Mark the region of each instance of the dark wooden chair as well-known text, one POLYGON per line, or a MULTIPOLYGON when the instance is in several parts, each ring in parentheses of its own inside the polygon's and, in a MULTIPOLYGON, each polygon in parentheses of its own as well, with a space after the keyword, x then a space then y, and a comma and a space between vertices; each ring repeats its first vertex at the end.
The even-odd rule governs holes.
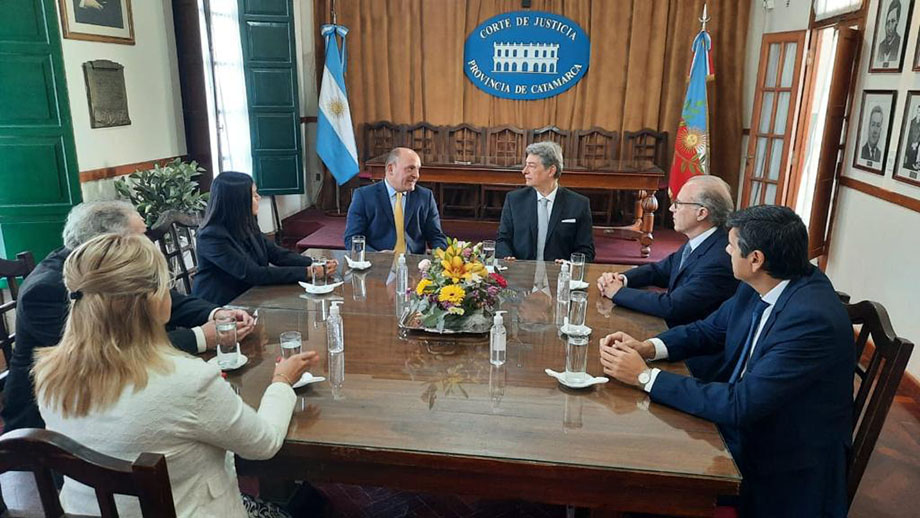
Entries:
MULTIPOLYGON (((668 141, 668 133, 655 131, 649 128, 644 128, 636 132, 624 131, 623 146, 624 146, 623 157, 628 160, 648 161, 665 171, 665 176, 660 180, 656 196, 659 207, 667 208, 669 204, 668 193, 668 173, 671 165, 667 163, 668 141)), ((669 227, 673 225, 672 215, 668 209, 659 212, 658 222, 660 226, 669 227)))
MULTIPOLYGON (((485 129, 467 124, 456 125, 444 128, 447 163, 468 164, 475 164, 485 160, 486 134, 485 129)), ((439 184, 442 216, 452 216, 458 213, 478 218, 480 214, 480 189, 478 185, 462 184, 439 184)))
POLYGON ((2 290, 0 293, 0 346, 3 356, 3 367, 0 373, 0 391, 4 388, 13 347, 15 336, 11 330, 13 326, 9 320, 13 317, 19 290, 19 279, 24 279, 35 267, 34 257, 31 252, 22 252, 16 255, 16 260, 10 260, 0 259, 0 279, 5 279, 12 299, 5 302, 2 290))
POLYGON ((167 261, 171 273, 173 277, 173 286, 186 294, 191 294, 193 277, 197 272, 198 262, 196 248, 196 237, 200 220, 199 216, 187 214, 176 211, 167 211, 160 216, 154 226, 147 231, 147 236, 158 244, 167 261))
MULTIPOLYGON (((611 167, 611 161, 618 159, 619 137, 617 132, 611 132, 599 127, 593 127, 587 130, 577 130, 574 139, 574 158, 571 162, 573 168, 594 171, 603 171, 611 167)), ((613 222, 618 200, 624 196, 630 196, 630 193, 615 191, 592 189, 582 189, 582 193, 590 198, 593 222, 608 225, 613 222)))
POLYGON ((572 132, 567 130, 562 130, 555 126, 545 126, 545 127, 533 130, 528 133, 527 144, 548 141, 554 142, 559 145, 562 149, 564 160, 575 159, 571 147, 573 141, 572 136, 572 132))
POLYGON ((169 481, 165 457, 161 454, 143 453, 133 462, 125 461, 99 453, 83 446, 63 435, 49 430, 21 429, 0 436, 0 473, 11 471, 31 471, 34 475, 45 517, 65 517, 52 475, 52 470, 94 488, 102 516, 118 517, 114 494, 137 496, 144 517, 175 518, 176 514, 169 481))
MULTIPOLYGON (((486 135, 486 145, 487 165, 505 168, 523 168, 523 161, 527 138, 527 131, 514 126, 497 126, 488 128, 486 135)), ((521 185, 510 184, 508 185, 480 185, 482 204, 482 218, 488 218, 495 214, 500 215, 504 203, 504 199, 508 192, 521 185)))
POLYGON ((372 123, 365 123, 363 126, 363 153, 362 160, 366 161, 389 152, 395 147, 406 146, 405 140, 404 127, 387 121, 379 121, 372 123))
MULTIPOLYGON (((405 146, 416 151, 423 165, 424 164, 437 163, 443 161, 444 151, 442 128, 426 122, 421 122, 416 124, 405 126, 404 130, 405 138, 405 146)), ((420 179, 420 184, 432 190, 436 199, 440 206, 440 190, 436 184, 426 183, 423 175, 420 179)))
POLYGON ((895 334, 886 310, 881 304, 871 301, 864 301, 854 304, 844 304, 857 334, 856 345, 857 364, 855 382, 853 442, 848 462, 847 484, 849 501, 851 505, 882 428, 913 349, 913 343, 895 334), (867 348, 870 341, 873 347, 867 348))

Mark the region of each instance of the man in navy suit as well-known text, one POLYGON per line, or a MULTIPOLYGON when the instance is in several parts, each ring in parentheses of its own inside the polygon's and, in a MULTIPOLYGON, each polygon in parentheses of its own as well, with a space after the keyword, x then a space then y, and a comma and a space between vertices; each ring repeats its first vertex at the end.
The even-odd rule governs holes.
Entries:
MULTIPOLYGON (((723 179, 710 175, 693 176, 685 183, 670 206, 674 222, 674 229, 688 236, 688 242, 662 261, 641 266, 623 273, 604 273, 596 282, 602 295, 610 299, 617 305, 663 318, 669 327, 690 323, 708 316, 735 293, 739 281, 733 277, 730 257, 724 252, 728 242, 728 231, 722 227, 733 207, 729 186, 723 179), (666 292, 643 290, 647 286, 666 288, 666 292)), ((687 366, 695 376, 708 380, 722 358, 719 354, 688 359, 687 366)))
POLYGON ((447 248, 446 237, 442 232, 439 213, 431 190, 417 185, 421 163, 418 153, 408 148, 394 148, 387 157, 384 181, 360 188, 355 191, 349 208, 344 239, 346 250, 350 250, 352 238, 357 235, 365 236, 367 249, 371 251, 393 251, 398 254, 403 253, 425 254, 427 245, 433 248, 447 248))
POLYGON ((527 147, 523 173, 527 187, 515 190, 507 195, 503 207, 496 245, 496 256, 510 259, 543 260, 569 259, 573 252, 585 253, 586 262, 593 262, 595 255, 592 218, 588 199, 584 196, 560 186, 558 181, 563 172, 563 159, 561 147, 553 142, 536 142, 527 147))
POLYGON ((785 206, 755 206, 736 213, 729 218, 729 252, 735 276, 742 282, 735 295, 706 319, 671 329, 642 343, 619 331, 601 340, 601 360, 606 374, 626 384, 638 386, 650 394, 651 399, 716 423, 742 474, 741 515, 745 517, 845 517, 847 510, 846 469, 852 430, 853 380, 856 359, 852 326, 828 278, 807 261, 807 230, 798 216, 785 206), (646 360, 679 360, 716 351, 723 352, 723 365, 712 383, 646 366, 646 360))

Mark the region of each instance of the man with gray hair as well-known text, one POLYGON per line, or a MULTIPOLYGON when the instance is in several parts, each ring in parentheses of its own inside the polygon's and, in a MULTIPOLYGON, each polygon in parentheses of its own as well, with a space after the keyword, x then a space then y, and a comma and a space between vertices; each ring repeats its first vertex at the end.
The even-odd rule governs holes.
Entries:
MULTIPOLYGON (((670 327, 681 325, 705 318, 735 293, 738 283, 732 272, 731 259, 725 252, 729 236, 723 225, 734 206, 728 184, 720 178, 712 175, 699 175, 691 178, 683 185, 670 207, 673 217, 675 230, 687 236, 688 242, 665 259, 620 273, 606 272, 598 278, 597 285, 601 294, 621 306, 663 318, 670 327), (666 292, 640 289, 650 286, 666 288, 666 292)), ((697 377, 703 374, 705 359, 695 358, 688 365, 697 377)))
POLYGON ((542 261, 547 260, 568 260, 573 252, 584 253, 588 263, 596 257, 592 230, 593 226, 589 201, 586 197, 558 185, 563 171, 563 159, 561 147, 553 142, 536 142, 527 147, 524 167, 522 171, 527 187, 510 192, 505 198, 496 244, 496 255, 500 257, 542 261))
MULTIPOLYGON (((68 215, 63 234, 64 246, 48 255, 24 281, 20 289, 16 312, 16 341, 4 390, 4 404, 1 412, 6 431, 22 428, 43 428, 44 424, 36 405, 30 372, 32 367, 34 352, 37 348, 55 346, 60 340, 69 310, 69 296, 62 277, 64 262, 74 248, 101 234, 142 234, 147 231, 144 221, 131 204, 123 201, 104 201, 77 205, 68 215)), ((193 354, 202 352, 216 345, 215 318, 232 318, 238 321, 238 337, 243 338, 254 328, 253 318, 242 310, 223 309, 202 299, 184 295, 174 290, 171 293, 171 317, 167 325, 169 338, 175 347, 193 354)))

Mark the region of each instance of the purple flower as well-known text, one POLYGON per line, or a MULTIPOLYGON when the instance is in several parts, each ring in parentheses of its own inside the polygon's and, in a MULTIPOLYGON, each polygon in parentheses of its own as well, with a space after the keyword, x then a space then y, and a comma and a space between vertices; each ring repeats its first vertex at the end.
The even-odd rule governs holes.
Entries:
POLYGON ((472 250, 469 248, 464 248, 461 254, 464 258, 465 259, 469 259, 472 253, 472 250))

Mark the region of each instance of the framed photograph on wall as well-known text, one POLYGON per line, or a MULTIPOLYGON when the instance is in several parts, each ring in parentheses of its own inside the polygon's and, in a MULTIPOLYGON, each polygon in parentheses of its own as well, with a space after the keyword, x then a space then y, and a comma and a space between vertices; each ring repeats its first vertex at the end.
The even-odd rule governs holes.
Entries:
POLYGON ((135 45, 131 4, 131 0, 59 0, 59 6, 63 38, 135 45))
POLYGON ((863 90, 861 109, 858 129, 856 147, 854 151, 853 167, 874 173, 882 175, 886 162, 896 98, 896 90, 863 90))
POLYGON ((901 72, 905 55, 907 36, 914 0, 879 0, 869 70, 869 72, 901 72))
POLYGON ((893 177, 898 180, 920 186, 920 90, 912 90, 907 92, 907 96, 899 142, 899 150, 895 164, 893 177))

